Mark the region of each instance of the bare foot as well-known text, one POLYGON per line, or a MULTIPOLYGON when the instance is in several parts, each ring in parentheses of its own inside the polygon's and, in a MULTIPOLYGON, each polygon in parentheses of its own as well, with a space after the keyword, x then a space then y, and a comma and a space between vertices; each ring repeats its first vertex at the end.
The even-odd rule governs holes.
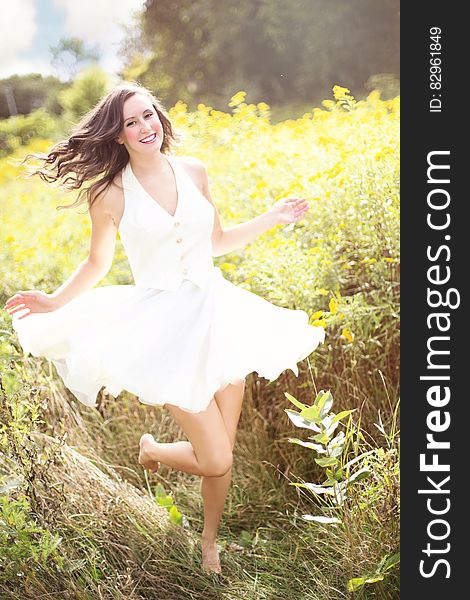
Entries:
POLYGON ((140 447, 138 461, 144 468, 149 470, 152 472, 156 472, 160 467, 160 462, 155 459, 154 455, 156 443, 154 437, 150 434, 143 434, 140 439, 139 445, 140 447))
POLYGON ((221 568, 219 554, 216 542, 209 543, 202 540, 202 565, 204 570, 209 573, 221 573, 221 568))

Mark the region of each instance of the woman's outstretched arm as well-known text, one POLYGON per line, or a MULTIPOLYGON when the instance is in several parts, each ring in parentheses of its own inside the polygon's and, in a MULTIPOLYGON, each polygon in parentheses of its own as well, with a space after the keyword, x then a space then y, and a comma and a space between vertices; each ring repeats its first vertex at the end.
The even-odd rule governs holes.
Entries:
POLYGON ((251 242, 258 236, 277 225, 297 222, 303 217, 309 208, 307 201, 303 198, 297 198, 287 197, 277 201, 270 209, 258 216, 246 222, 224 229, 221 225, 217 208, 211 197, 207 172, 203 162, 193 159, 197 163, 204 196, 213 204, 215 213, 214 228, 212 237, 213 255, 220 256, 239 249, 251 242))
POLYGON ((80 264, 71 276, 49 296, 57 302, 58 306, 62 306, 89 289, 93 288, 108 272, 111 268, 115 249, 116 237, 116 227, 113 221, 111 214, 106 211, 105 204, 95 202, 89 212, 92 225, 89 255, 80 264))
POLYGON ((6 301, 4 308, 11 316, 18 311, 30 310, 17 318, 22 319, 35 312, 51 312, 66 304, 84 292, 92 288, 104 277, 111 267, 114 254, 116 238, 116 228, 111 215, 106 209, 106 202, 103 194, 102 201, 94 203, 89 212, 92 225, 89 254, 66 281, 52 293, 48 294, 38 290, 20 291, 15 294, 6 301))

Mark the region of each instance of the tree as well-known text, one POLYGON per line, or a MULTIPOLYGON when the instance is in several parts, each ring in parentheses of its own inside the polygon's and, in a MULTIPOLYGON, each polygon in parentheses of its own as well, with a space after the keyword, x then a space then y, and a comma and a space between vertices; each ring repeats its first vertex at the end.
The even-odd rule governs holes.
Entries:
POLYGON ((226 108, 227 99, 240 89, 247 91, 251 101, 264 101, 277 103, 297 101, 313 102, 326 97, 334 84, 348 85, 359 96, 366 91, 364 85, 372 75, 379 73, 399 74, 399 0, 281 0, 170 0, 147 0, 133 31, 129 33, 122 52, 126 60, 124 76, 137 79, 155 90, 168 105, 180 99, 191 104, 201 101, 218 108, 226 108))
POLYGON ((33 73, 25 75, 16 75, 0 80, 0 118, 3 119, 16 114, 26 115, 36 109, 44 107, 54 114, 58 114, 57 106, 54 106, 55 102, 55 98, 59 92, 64 86, 57 77, 49 76, 45 77, 40 74, 33 73))
POLYGON ((99 54, 96 48, 92 49, 86 48, 84 43, 81 39, 74 37, 68 38, 61 38, 57 46, 49 48, 52 56, 51 65, 55 68, 69 81, 73 80, 86 63, 91 62, 97 62, 99 59, 99 54))

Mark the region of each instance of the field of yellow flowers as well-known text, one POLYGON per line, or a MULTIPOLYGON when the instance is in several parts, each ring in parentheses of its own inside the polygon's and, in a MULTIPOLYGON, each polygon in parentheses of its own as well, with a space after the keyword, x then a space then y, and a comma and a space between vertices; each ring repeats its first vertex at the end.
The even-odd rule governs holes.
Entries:
MULTIPOLYGON (((243 250, 214 259, 228 279, 279 305, 306 310, 312 323, 326 328, 326 343, 302 366, 298 379, 288 372, 272 384, 260 386, 254 379, 249 381, 239 443, 244 469, 234 470, 234 484, 225 523, 227 539, 237 535, 240 554, 231 559, 238 587, 212 594, 198 579, 187 580, 188 594, 178 587, 178 598, 346 598, 347 581, 371 572, 398 547, 397 525, 384 507, 392 502, 383 482, 396 478, 397 455, 390 451, 396 442, 385 434, 396 421, 399 386, 399 97, 384 102, 377 91, 357 102, 346 88, 334 86, 333 98, 296 119, 271 124, 269 105, 245 103, 245 92, 239 92, 230 100, 230 112, 217 111, 202 104, 192 113, 180 102, 168 111, 174 127, 183 137, 175 153, 198 157, 207 165, 213 198, 226 227, 258 215, 283 196, 307 197, 311 208, 300 223, 271 229, 243 250), (324 531, 293 523, 286 507, 306 500, 291 497, 275 468, 312 481, 317 471, 305 449, 285 443, 292 431, 285 414, 285 390, 310 405, 313 389, 332 389, 337 410, 355 409, 361 425, 356 436, 381 449, 376 460, 376 476, 358 505, 376 510, 345 533, 333 528, 330 539, 324 531), (260 567, 256 585, 243 575, 258 558, 260 567), (272 473, 261 464, 267 459, 271 461, 272 473), (289 535, 278 536, 283 526, 289 535), (317 588, 318 595, 304 595, 317 588)), ((52 140, 36 140, 0 161, 0 270, 2 302, 18 290, 37 289, 52 293, 87 255, 91 225, 85 208, 56 211, 58 205, 71 204, 75 198, 36 179, 26 178, 18 163, 29 152, 43 152, 51 146, 52 140)), ((23 360, 6 313, 1 316, 0 352, 3 370, 14 362, 24 381, 43 381, 49 403, 41 430, 55 436, 66 431, 83 456, 97 459, 135 469, 135 448, 140 432, 158 421, 160 440, 177 435, 171 424, 125 397, 119 405, 104 402, 101 415, 92 416, 60 399, 67 396, 57 377, 37 360, 23 360)), ((77 590, 107 590, 112 598, 127 598, 119 579, 128 558, 115 555, 116 569, 101 554, 100 543, 89 533, 94 559, 67 589, 75 597, 102 597, 79 595, 77 590)), ((175 474, 163 473, 173 489, 178 507, 197 529, 200 510, 196 485, 175 474)), ((132 277, 119 239, 113 267, 99 285, 132 283, 132 277)), ((396 580, 376 592, 369 585, 362 598, 393 599, 398 589, 396 580)), ((74 531, 68 516, 63 516, 62 545, 76 550, 74 531)), ((7 373, 4 393, 20 394, 15 378, 7 373)), ((48 570, 51 585, 33 588, 45 593, 63 589, 48 570)), ((123 517, 122 524, 122 544, 129 543, 128 517, 123 517)), ((34 428, 37 418, 26 411, 22 417, 34 428)), ((146 553, 136 536, 132 552, 146 553)), ((24 422, 15 434, 19 440, 28 427, 24 422)), ((148 573, 133 573, 137 580, 147 582, 148 573)), ((134 475, 133 485, 144 487, 140 475, 134 475)), ((90 498, 88 512, 99 511, 90 498)), ((177 548, 183 562, 188 549, 177 548)), ((170 578, 174 564, 166 565, 170 578)), ((179 570, 173 577, 188 577, 179 570)))

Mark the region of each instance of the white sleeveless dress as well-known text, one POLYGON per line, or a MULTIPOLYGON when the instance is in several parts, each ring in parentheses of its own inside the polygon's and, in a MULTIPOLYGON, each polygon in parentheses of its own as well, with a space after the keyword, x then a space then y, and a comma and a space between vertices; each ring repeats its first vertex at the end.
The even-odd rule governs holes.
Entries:
POLYGON ((244 378, 253 372, 273 382, 288 367, 298 376, 297 363, 307 357, 324 339, 324 328, 309 325, 306 312, 276 306, 254 294, 227 281, 212 261, 211 238, 215 211, 174 156, 165 155, 174 172, 178 196, 177 208, 173 216, 160 206, 145 190, 134 175, 129 162, 122 172, 125 206, 118 230, 134 277, 134 285, 112 285, 92 288, 53 312, 32 314, 20 320, 26 310, 13 314, 13 325, 24 352, 51 360, 67 387, 79 401, 89 406, 96 406, 97 394, 103 386, 115 397, 124 389, 136 395, 142 403, 150 405, 172 404, 190 412, 199 412, 206 408, 217 391, 244 378))

